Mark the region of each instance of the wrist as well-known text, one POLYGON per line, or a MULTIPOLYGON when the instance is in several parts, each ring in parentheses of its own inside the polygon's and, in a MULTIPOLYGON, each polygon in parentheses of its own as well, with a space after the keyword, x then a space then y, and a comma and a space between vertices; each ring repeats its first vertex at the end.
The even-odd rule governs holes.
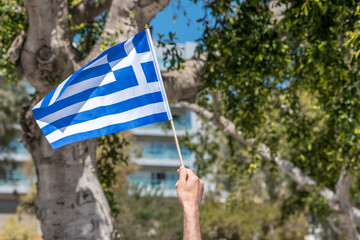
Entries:
POLYGON ((189 204, 184 204, 183 207, 184 214, 189 215, 194 215, 198 216, 199 214, 199 207, 196 203, 195 205, 189 204))

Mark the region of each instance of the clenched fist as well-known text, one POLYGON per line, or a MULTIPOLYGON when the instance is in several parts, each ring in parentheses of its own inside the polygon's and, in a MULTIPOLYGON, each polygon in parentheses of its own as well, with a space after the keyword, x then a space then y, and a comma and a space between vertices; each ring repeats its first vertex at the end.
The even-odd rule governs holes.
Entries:
POLYGON ((198 178, 192 170, 183 167, 177 170, 179 174, 179 179, 175 186, 177 189, 178 198, 182 205, 185 211, 188 209, 198 210, 203 194, 203 190, 204 182, 198 178))

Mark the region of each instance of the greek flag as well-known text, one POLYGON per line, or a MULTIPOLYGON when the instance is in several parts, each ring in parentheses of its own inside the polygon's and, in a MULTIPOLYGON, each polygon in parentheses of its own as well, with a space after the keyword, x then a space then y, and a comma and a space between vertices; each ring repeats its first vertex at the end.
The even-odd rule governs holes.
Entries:
POLYGON ((92 61, 73 74, 59 85, 33 108, 33 114, 37 123, 51 145, 55 149, 71 143, 142 126, 148 124, 172 120, 172 118, 154 49, 149 29, 145 29, 128 40, 105 51, 92 61))

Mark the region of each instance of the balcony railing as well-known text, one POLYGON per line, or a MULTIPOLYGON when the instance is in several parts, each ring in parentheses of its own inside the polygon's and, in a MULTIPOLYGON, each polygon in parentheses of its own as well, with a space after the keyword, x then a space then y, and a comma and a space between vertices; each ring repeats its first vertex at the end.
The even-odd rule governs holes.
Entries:
POLYGON ((158 189, 171 190, 175 190, 175 185, 177 181, 177 179, 155 179, 147 178, 131 177, 132 176, 128 177, 128 180, 131 185, 137 185, 141 187, 145 187, 151 189, 158 189))
MULTIPOLYGON (((139 155, 132 153, 132 157, 133 156, 137 158, 158 159, 178 159, 178 155, 176 145, 173 143, 150 142, 148 142, 136 141, 136 145, 139 149, 140 153, 139 155)), ((189 160, 191 157, 191 153, 189 149, 183 146, 181 146, 181 153, 184 160, 189 160)))

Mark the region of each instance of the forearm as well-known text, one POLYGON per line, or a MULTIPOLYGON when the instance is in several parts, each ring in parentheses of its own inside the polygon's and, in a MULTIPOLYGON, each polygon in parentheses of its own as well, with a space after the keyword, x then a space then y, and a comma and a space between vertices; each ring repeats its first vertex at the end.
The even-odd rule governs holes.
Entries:
POLYGON ((200 213, 198 208, 184 208, 184 229, 183 240, 201 240, 200 221, 200 213))

